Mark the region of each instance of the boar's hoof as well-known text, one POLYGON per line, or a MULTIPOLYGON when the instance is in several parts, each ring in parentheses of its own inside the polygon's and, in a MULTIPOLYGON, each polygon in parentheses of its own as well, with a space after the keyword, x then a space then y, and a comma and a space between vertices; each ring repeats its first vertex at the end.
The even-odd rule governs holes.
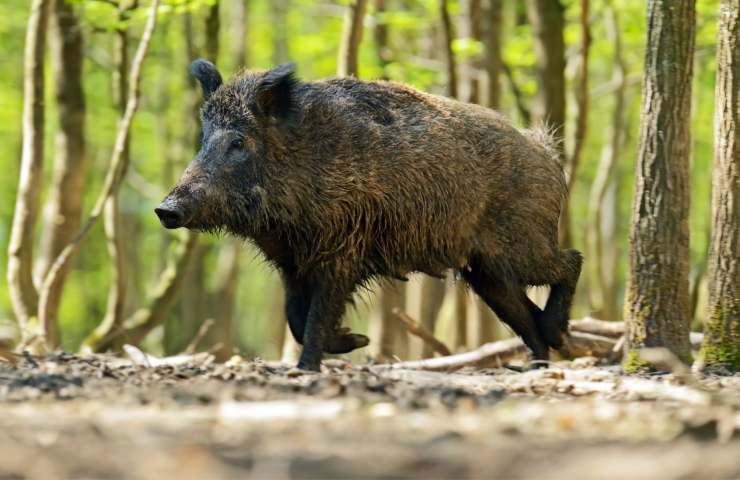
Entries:
POLYGON ((364 347, 368 345, 370 340, 366 335, 351 333, 349 328, 341 328, 333 337, 328 340, 324 350, 326 353, 335 354, 341 354, 348 353, 356 349, 364 347))

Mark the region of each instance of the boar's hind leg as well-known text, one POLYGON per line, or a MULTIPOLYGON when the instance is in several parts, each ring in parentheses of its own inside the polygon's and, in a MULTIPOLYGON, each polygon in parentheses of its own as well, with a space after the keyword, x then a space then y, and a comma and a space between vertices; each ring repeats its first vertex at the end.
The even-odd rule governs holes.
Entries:
POLYGON ((346 290, 342 287, 337 287, 335 282, 323 282, 312 287, 310 306, 308 312, 303 339, 303 350, 299 359, 298 368, 315 371, 319 370, 323 354, 334 334, 339 331, 338 326, 345 308, 346 301, 353 288, 346 290))
POLYGON ((510 326, 515 333, 520 336, 532 353, 535 360, 548 360, 548 349, 540 334, 529 306, 523 300, 523 289, 516 285, 507 285, 485 272, 478 266, 471 265, 471 271, 461 270, 462 276, 473 289, 499 317, 503 321, 510 326))
POLYGON ((559 261, 558 276, 551 284, 551 290, 543 312, 537 319, 538 325, 547 344, 556 349, 562 347, 562 334, 567 332, 571 305, 577 282, 581 271, 582 257, 579 251, 570 249, 562 251, 559 261))

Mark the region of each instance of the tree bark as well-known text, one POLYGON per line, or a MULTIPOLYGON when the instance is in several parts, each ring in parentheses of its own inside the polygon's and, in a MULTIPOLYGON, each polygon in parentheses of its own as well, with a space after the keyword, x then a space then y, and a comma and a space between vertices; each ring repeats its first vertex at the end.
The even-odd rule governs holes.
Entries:
POLYGON ((614 280, 609 278, 614 276, 615 272, 607 268, 605 256, 605 244, 610 240, 605 237, 602 227, 604 220, 602 213, 610 210, 605 202, 609 188, 615 185, 615 175, 624 139, 624 131, 626 123, 625 99, 626 91, 626 69, 623 54, 619 23, 613 7, 609 6, 606 12, 607 27, 609 40, 614 46, 614 63, 612 73, 612 81, 616 86, 614 93, 614 106, 611 118, 596 175, 591 188, 588 215, 587 245, 589 254, 590 278, 589 287, 591 308, 602 318, 615 318, 617 314, 615 294, 609 286, 614 285, 614 280))
POLYGON ((714 127, 715 131, 712 191, 712 231, 708 261, 708 277, 709 297, 703 348, 704 360, 710 366, 726 366, 736 371, 740 370, 740 0, 723 0, 720 7, 717 49, 717 72, 714 127))
POLYGON ((695 24, 695 0, 648 0, 648 31, 642 92, 641 126, 631 222, 629 275, 625 303, 625 314, 628 325, 626 365, 630 369, 637 360, 636 350, 645 347, 666 347, 684 362, 690 361, 688 280, 689 266, 689 232, 688 228, 691 87, 695 24))
POLYGON ((339 50, 337 66, 337 76, 342 77, 350 76, 359 77, 358 64, 359 49, 363 32, 363 25, 367 4, 367 0, 355 0, 346 8, 343 31, 339 50))
POLYGON ((44 149, 44 60, 47 25, 51 0, 33 0, 27 26, 24 56, 24 75, 23 136, 19 183, 8 249, 8 267, 7 275, 9 291, 15 315, 23 338, 26 339, 33 335, 31 322, 37 313, 38 292, 33 279, 33 255, 34 233, 38 213, 42 183, 42 174, 44 149))
MULTIPOLYGON (((57 0, 50 19, 52 36, 51 47, 55 98, 58 110, 59 126, 55 141, 54 171, 45 214, 46 218, 39 272, 41 279, 47 272, 51 263, 71 240, 79 229, 87 164, 85 154, 85 101, 82 78, 83 56, 83 45, 82 28, 68 0, 57 0)), ((60 274, 62 278, 59 285, 63 285, 68 273, 67 267, 60 274)), ((57 304, 50 307, 54 310, 58 309, 59 295, 51 295, 57 304)))
POLYGON ((448 7, 447 0, 439 0, 439 5, 441 24, 443 35, 445 58, 447 69, 447 93, 450 98, 458 98, 458 86, 456 60, 452 45, 454 38, 454 33, 448 7))

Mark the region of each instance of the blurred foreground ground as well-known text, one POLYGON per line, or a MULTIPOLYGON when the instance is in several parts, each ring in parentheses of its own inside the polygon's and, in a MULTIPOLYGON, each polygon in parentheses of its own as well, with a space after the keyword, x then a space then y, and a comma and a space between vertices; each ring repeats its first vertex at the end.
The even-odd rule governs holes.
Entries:
POLYGON ((623 376, 616 367, 592 367, 588 361, 557 364, 549 368, 522 373, 504 369, 460 371, 451 374, 354 365, 331 359, 322 374, 302 374, 285 365, 234 359, 224 365, 211 363, 207 356, 193 356, 183 363, 137 357, 136 352, 128 359, 105 356, 78 357, 67 354, 19 358, 15 365, 0 361, 0 478, 210 479, 217 478, 296 479, 364 478, 627 478, 633 479, 740 478, 740 377, 702 377, 694 386, 686 386, 673 375, 623 376))

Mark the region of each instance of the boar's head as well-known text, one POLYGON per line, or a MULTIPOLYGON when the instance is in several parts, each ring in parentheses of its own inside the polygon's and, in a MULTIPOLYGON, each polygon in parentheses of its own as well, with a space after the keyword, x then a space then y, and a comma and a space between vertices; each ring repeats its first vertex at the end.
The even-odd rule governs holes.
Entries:
POLYGON ((191 72, 203 87, 204 103, 201 109, 202 132, 199 150, 172 191, 155 210, 163 226, 170 229, 183 227, 203 231, 226 231, 242 236, 249 236, 268 220, 269 197, 267 184, 277 175, 285 174, 286 165, 277 165, 282 143, 277 139, 294 126, 298 115, 295 97, 299 82, 295 77, 293 64, 282 65, 263 73, 241 75, 224 85, 222 77, 214 65, 206 60, 195 60, 190 67, 191 72))

